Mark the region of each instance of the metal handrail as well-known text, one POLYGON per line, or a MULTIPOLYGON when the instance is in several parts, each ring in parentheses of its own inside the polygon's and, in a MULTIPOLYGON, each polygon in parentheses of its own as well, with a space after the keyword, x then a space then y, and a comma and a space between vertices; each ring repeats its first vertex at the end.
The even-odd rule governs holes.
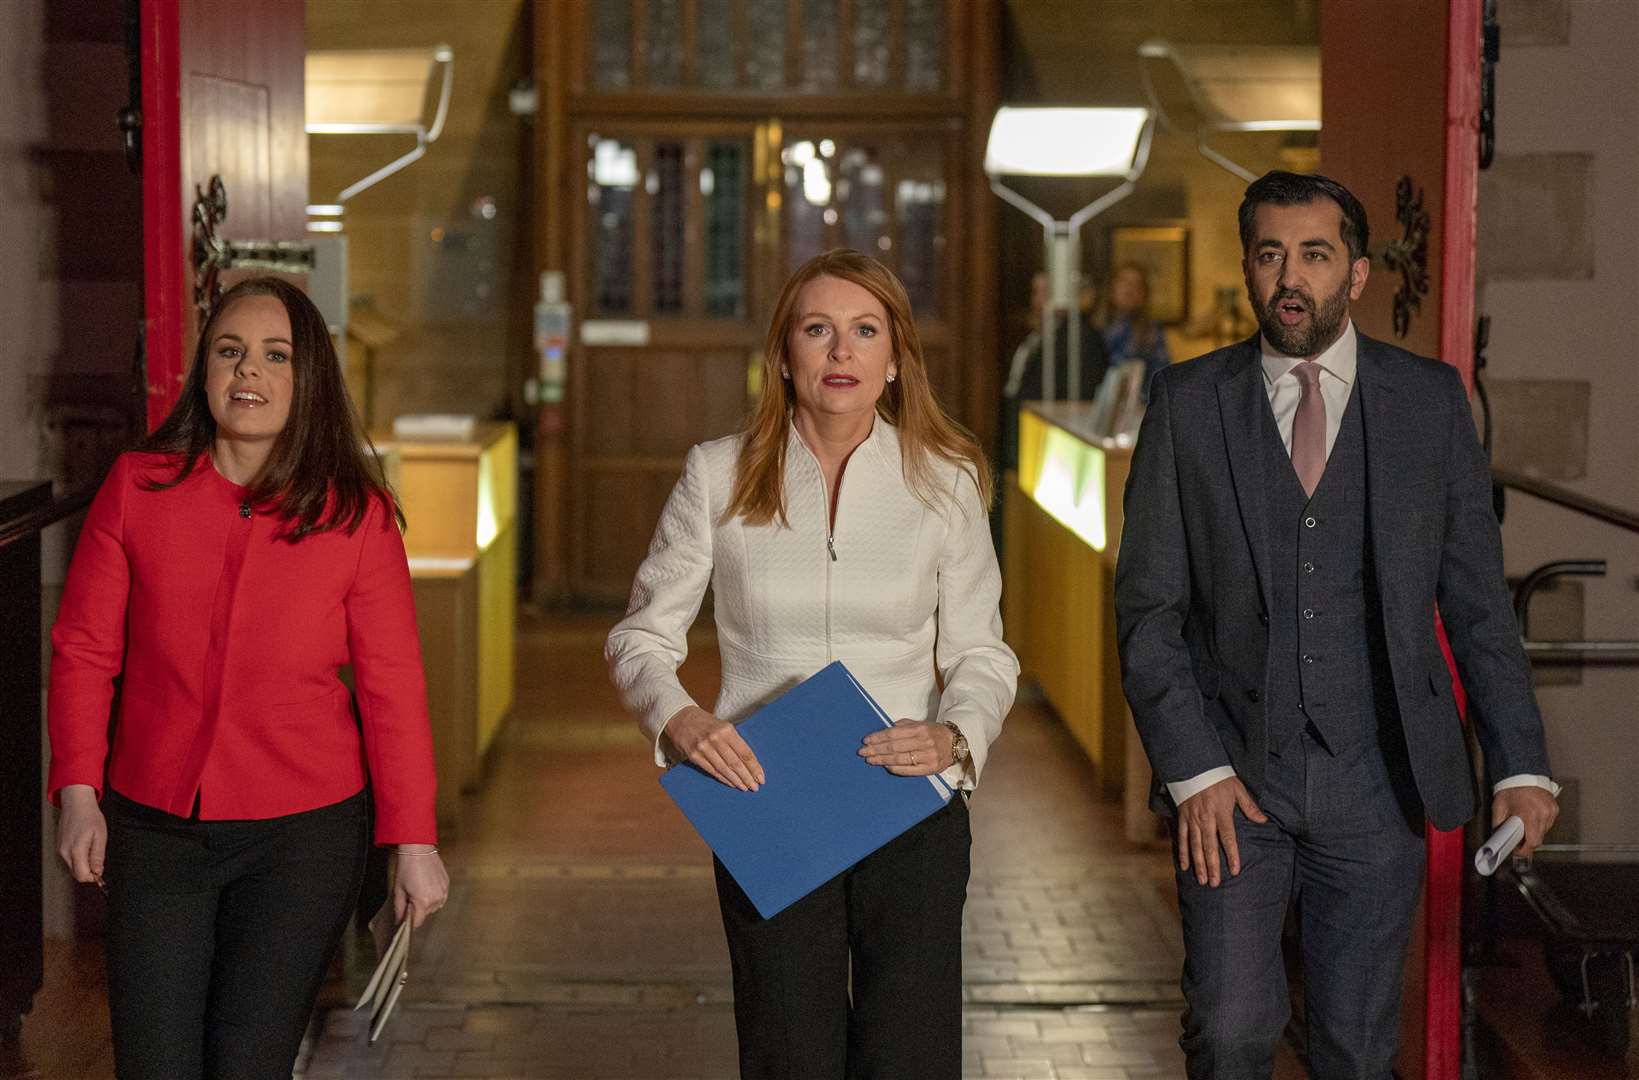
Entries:
POLYGON ((1514 489, 1631 532, 1639 533, 1639 515, 1619 507, 1591 498, 1573 490, 1510 469, 1492 468, 1493 485, 1514 489))
MULTIPOLYGON (((1535 590, 1557 576, 1604 576, 1607 563, 1602 559, 1551 561, 1536 568, 1516 587, 1514 597, 1515 613, 1526 653, 1534 662, 1633 665, 1639 664, 1639 640, 1587 640, 1553 641, 1531 639, 1529 629, 1529 602, 1535 590)), ((1630 532, 1639 533, 1639 515, 1560 486, 1510 470, 1493 468, 1492 477, 1495 488, 1511 488, 1630 532)), ((1500 501, 1497 515, 1501 519, 1500 501)))
POLYGON ((1602 559, 1562 560, 1546 563, 1534 569, 1516 585, 1514 600, 1515 617, 1522 637, 1529 638, 1529 600, 1538 588, 1558 576, 1576 576, 1603 577, 1607 572, 1607 562, 1602 559))
POLYGON ((84 510, 92 501, 99 485, 93 484, 50 502, 45 506, 22 515, 0 525, 0 549, 24 539, 84 510))
POLYGON ((1639 640, 1539 640, 1530 638, 1529 609, 1531 598, 1538 589, 1560 576, 1603 577, 1608 565, 1604 559, 1579 560, 1563 560, 1546 563, 1534 569, 1519 582, 1514 591, 1514 612, 1526 654, 1533 662, 1568 662, 1582 664, 1639 664, 1639 640))
POLYGON ((1566 641, 1525 639, 1521 642, 1528 658, 1534 661, 1591 664, 1639 664, 1639 640, 1618 640, 1566 641))

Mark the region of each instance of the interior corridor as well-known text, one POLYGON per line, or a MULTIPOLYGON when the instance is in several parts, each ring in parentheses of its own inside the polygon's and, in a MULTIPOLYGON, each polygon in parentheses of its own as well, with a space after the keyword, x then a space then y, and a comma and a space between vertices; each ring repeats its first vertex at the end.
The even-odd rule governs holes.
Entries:
MULTIPOLYGON (((450 903, 418 940, 406 1007, 377 1046, 368 1047, 358 1017, 341 1007, 320 1017, 301 1077, 519 1077, 723 1080, 736 1074, 728 959, 716 907, 708 851, 660 789, 640 735, 616 704, 600 656, 608 615, 552 618, 524 614, 519 637, 519 696, 482 790, 467 803, 463 828, 443 844, 454 881, 450 903)), ((1097 801, 1084 756, 1043 707, 1017 706, 974 800, 974 871, 966 913, 966 1076, 1116 1080, 1183 1075, 1176 1043, 1180 946, 1165 852, 1134 850, 1121 836, 1116 805, 1097 801)), ((709 632, 695 635, 683 682, 704 702, 713 699, 716 657, 709 632)))
MULTIPOLYGON (((609 614, 543 617, 527 605, 520 609, 517 702, 480 791, 465 800, 463 824, 441 842, 453 877, 451 901, 418 939, 405 1000, 382 1041, 372 1048, 351 1004, 372 963, 357 947, 347 976, 328 983, 297 1070, 299 1080, 419 1080, 425 1078, 608 1080, 731 1080, 736 1074, 728 959, 718 918, 707 849, 661 791, 640 734, 615 703, 600 656, 609 614)), ((1177 981, 1181 947, 1166 852, 1135 849, 1122 835, 1118 804, 1099 800, 1086 758, 1055 716, 1029 701, 1015 706, 974 801, 975 848, 967 909, 965 1077, 1034 1080, 1181 1078, 1177 981)), ((46 985, 24 1022, 21 1043, 0 1042, 0 1080, 114 1080, 99 939, 48 943, 46 985)), ((1634 1077, 1639 1048, 1622 1064, 1593 1058, 1567 1010, 1543 1013, 1552 995, 1535 941, 1524 941, 1510 961, 1485 969, 1488 1023, 1482 1031, 1482 1076, 1567 1080, 1634 1077)), ((710 631, 694 634, 683 682, 703 701, 715 696, 716 653, 710 631)), ((1283 1045, 1274 1076, 1294 1080, 1307 1075, 1283 1045)))

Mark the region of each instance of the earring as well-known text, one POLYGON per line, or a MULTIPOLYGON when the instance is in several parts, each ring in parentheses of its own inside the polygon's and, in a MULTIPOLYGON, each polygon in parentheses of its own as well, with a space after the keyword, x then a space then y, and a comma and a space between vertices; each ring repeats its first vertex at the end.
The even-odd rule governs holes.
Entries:
POLYGON ((893 373, 889 373, 886 377, 886 381, 891 384, 897 379, 897 375, 893 373))
POLYGON ((783 379, 789 380, 791 376, 788 367, 782 366, 781 371, 781 375, 783 379))

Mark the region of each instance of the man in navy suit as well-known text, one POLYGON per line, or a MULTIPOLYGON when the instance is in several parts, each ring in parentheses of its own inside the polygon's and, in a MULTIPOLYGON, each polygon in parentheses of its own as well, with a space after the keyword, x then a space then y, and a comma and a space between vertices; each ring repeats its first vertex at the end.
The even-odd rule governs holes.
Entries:
POLYGON ((1250 184, 1239 212, 1244 274, 1260 335, 1158 373, 1133 457, 1115 587, 1124 688, 1155 777, 1152 806, 1171 818, 1185 943, 1183 1038, 1190 1077, 1268 1077, 1289 1009, 1280 938, 1289 906, 1299 921, 1311 1073, 1324 1080, 1389 1077, 1396 1044, 1405 947, 1423 881, 1425 819, 1446 830, 1466 822, 1477 809, 1475 782, 1434 623, 1438 603, 1492 780, 1492 822, 1518 814, 1526 827, 1521 854, 1536 848, 1557 814, 1539 713, 1506 590, 1487 467, 1457 369, 1360 335, 1348 315, 1369 277, 1366 212, 1347 189, 1324 177, 1273 172, 1250 184))

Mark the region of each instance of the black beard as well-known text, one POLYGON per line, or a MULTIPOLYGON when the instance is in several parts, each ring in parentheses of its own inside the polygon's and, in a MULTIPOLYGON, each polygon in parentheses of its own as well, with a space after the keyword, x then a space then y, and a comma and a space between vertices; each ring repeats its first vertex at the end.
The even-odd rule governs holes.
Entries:
POLYGON ((1278 352, 1289 357, 1303 358, 1317 355, 1339 337, 1348 315, 1350 282, 1346 278, 1338 290, 1317 307, 1308 295, 1298 290, 1278 290, 1266 305, 1260 306, 1254 296, 1252 305, 1265 341, 1278 352), (1280 303, 1294 299, 1302 303, 1311 311, 1310 322, 1289 327, 1280 322, 1278 308, 1280 303))

